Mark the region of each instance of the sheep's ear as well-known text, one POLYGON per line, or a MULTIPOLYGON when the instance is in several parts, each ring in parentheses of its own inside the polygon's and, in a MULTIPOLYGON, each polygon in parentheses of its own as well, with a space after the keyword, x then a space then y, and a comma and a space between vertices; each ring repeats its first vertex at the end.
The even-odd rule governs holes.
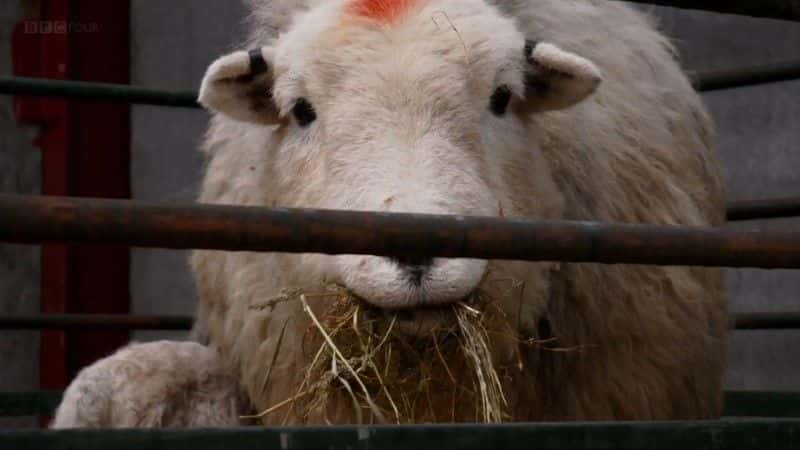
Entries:
POLYGON ((525 104, 526 110, 533 112, 563 109, 576 104, 588 97, 595 91, 602 81, 602 76, 598 68, 590 61, 580 56, 563 50, 552 44, 526 41, 525 52, 526 62, 525 73, 525 104))
POLYGON ((274 80, 272 49, 267 46, 250 51, 238 51, 221 57, 210 65, 203 79, 198 99, 199 103, 208 109, 242 121, 261 124, 276 124, 279 120, 278 109, 273 100, 272 91, 274 80))

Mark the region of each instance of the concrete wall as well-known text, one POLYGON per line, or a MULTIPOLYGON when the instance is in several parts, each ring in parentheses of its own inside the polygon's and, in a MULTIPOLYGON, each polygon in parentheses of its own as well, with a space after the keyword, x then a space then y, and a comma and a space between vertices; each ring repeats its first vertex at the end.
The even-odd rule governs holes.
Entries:
MULTIPOLYGON (((170 89, 192 90, 198 88, 206 67, 215 56, 223 53, 241 37, 239 24, 245 13, 239 1, 225 1, 171 0, 167 3, 148 0, 132 0, 132 42, 131 83, 170 89)), ((202 171, 203 160, 197 148, 206 127, 207 115, 202 110, 175 109, 135 106, 132 111, 132 192, 135 199, 168 202, 190 202, 195 200, 202 171)), ((184 314, 192 313, 196 302, 194 289, 187 264, 188 252, 137 249, 132 252, 131 284, 133 313, 184 314)), ((186 333, 137 332, 136 339, 151 339, 169 337, 181 338, 186 333)))
MULTIPOLYGON (((32 127, 19 127, 14 118, 11 98, 0 95, 0 193, 34 194, 40 192, 40 152, 29 143, 37 131, 32 127)), ((4 245, 0 244, 0 315, 36 314, 39 310, 39 247, 4 245)), ((0 331, 0 391, 11 391, 34 390, 38 388, 39 342, 37 333, 0 331)), ((19 18, 20 12, 16 1, 0 1, 0 76, 11 76, 10 39, 13 25, 19 18)), ((0 428, 37 426, 34 418, 0 418, 0 428)))
MULTIPOLYGON (((717 124, 728 197, 731 201, 800 195, 800 126, 800 80, 738 89, 705 93, 703 97, 717 124)), ((694 70, 730 69, 800 59, 800 23, 736 17, 658 8, 658 14, 666 31, 676 38, 687 67, 694 70)), ((728 366, 726 384, 729 389, 772 390, 800 390, 800 359, 796 350, 800 344, 800 330, 794 331, 737 331, 731 335, 728 344, 728 366)), ((728 270, 727 277, 729 304, 732 312, 784 312, 800 310, 800 275, 797 271, 728 270)), ((741 222, 729 225, 736 229, 797 230, 800 219, 741 222)))
MULTIPOLYGON (((800 111, 800 81, 704 94, 704 99, 717 122, 728 194, 731 200, 753 199, 800 194, 800 176, 795 168, 800 166, 800 129, 796 126, 800 111)), ((187 0, 170 2, 162 6, 146 0, 134 0, 134 41, 133 82, 150 85, 195 89, 207 63, 236 39, 243 12, 234 2, 193 1, 187 0)), ((677 43, 689 71, 732 68, 800 58, 800 24, 652 7, 643 7, 658 16, 663 28, 677 43)), ((134 193, 138 198, 175 201, 191 199, 196 189, 201 163, 195 150, 206 120, 204 113, 137 107, 134 113, 134 193)), ((794 347, 800 346, 800 331, 744 331, 731 334, 728 356, 727 388, 732 389, 800 389, 800 359, 792 357, 794 347)), ((189 312, 195 301, 185 266, 186 255, 182 253, 138 250, 133 257, 134 311, 160 313, 189 312)), ((800 274, 787 271, 736 270, 727 272, 730 309, 735 312, 756 311, 775 312, 800 310, 800 274)), ((738 223, 733 227, 753 229, 787 229, 800 223, 796 220, 738 223)))

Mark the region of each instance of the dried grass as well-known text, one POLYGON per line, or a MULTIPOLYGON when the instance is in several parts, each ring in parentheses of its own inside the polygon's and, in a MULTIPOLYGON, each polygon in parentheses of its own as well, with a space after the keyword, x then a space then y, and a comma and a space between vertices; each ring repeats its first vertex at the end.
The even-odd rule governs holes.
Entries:
MULTIPOLYGON (((363 424, 372 423, 478 422, 498 423, 508 419, 508 405, 501 380, 505 367, 498 368, 493 353, 492 336, 512 331, 501 311, 486 294, 478 293, 467 303, 455 304, 446 314, 453 315, 427 337, 413 336, 399 331, 397 315, 386 315, 365 304, 340 286, 330 286, 324 294, 310 294, 295 290, 283 292, 277 299, 282 302, 299 302, 311 323, 305 335, 303 348, 315 350, 307 355, 308 364, 296 391, 286 399, 268 408, 252 418, 263 418, 284 410, 283 423, 293 416, 303 423, 340 423, 344 420, 363 424), (327 310, 315 313, 307 300, 314 296, 324 296, 327 310)), ((272 368, 266 368, 267 380, 272 368)), ((281 350, 276 347, 274 356, 281 350)))

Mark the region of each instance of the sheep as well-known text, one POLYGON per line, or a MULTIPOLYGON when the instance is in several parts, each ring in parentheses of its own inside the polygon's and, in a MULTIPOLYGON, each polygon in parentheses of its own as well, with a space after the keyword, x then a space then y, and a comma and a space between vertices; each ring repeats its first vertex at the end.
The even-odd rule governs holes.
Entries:
MULTIPOLYGON (((724 222, 724 197, 712 122, 677 60, 675 50, 647 16, 623 4, 601 0, 249 0, 253 9, 250 38, 242 49, 217 59, 209 68, 201 86, 200 102, 214 113, 203 147, 208 161, 199 201, 224 204, 492 216, 716 227, 724 222)), ((501 380, 508 402, 508 421, 712 419, 720 414, 726 318, 721 273, 718 269, 515 262, 433 258, 395 259, 371 256, 195 251, 191 259, 200 297, 198 324, 267 425, 311 423, 351 423, 382 419, 347 411, 347 395, 313 417, 280 407, 293 399, 312 355, 303 346, 311 322, 295 302, 268 301, 287 289, 302 288, 315 293, 331 282, 345 287, 369 306, 395 315, 407 333, 478 291, 497 292, 504 279, 521 288, 516 298, 499 302, 498 308, 514 321, 517 337, 492 343, 495 364, 512 367, 501 380)), ((309 297, 310 309, 324 317, 326 299, 309 297)), ((446 421, 434 412, 424 421, 446 421)))
POLYGON ((227 373, 213 349, 192 342, 158 341, 147 343, 133 343, 83 369, 68 388, 50 426, 54 429, 81 428, 225 427, 240 425, 240 415, 246 412, 236 379, 227 373))

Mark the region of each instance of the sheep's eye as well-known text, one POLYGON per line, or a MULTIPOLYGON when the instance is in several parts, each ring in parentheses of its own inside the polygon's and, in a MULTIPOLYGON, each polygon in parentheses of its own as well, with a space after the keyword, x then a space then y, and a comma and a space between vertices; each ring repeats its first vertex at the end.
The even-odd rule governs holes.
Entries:
POLYGON ((500 116, 504 115, 508 107, 509 103, 511 99, 511 91, 509 87, 505 85, 500 85, 495 91, 492 95, 490 99, 490 109, 495 115, 500 116))
POLYGON ((305 127, 315 121, 317 117, 316 113, 312 105, 304 98, 299 98, 292 109, 292 112, 297 122, 301 127, 305 127))

